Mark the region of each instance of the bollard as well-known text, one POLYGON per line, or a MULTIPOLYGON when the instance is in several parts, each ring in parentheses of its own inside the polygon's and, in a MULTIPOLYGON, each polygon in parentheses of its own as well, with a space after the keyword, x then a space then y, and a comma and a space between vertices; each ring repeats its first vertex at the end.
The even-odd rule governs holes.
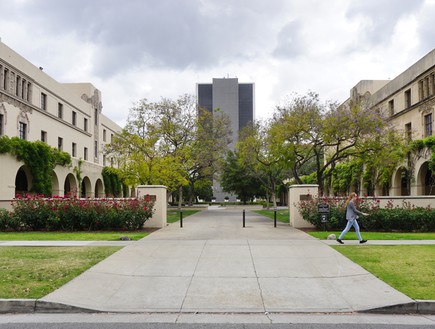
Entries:
POLYGON ((243 228, 245 228, 245 211, 243 208, 243 228))
POLYGON ((180 228, 184 227, 183 226, 183 214, 181 209, 180 211, 180 228))
POLYGON ((277 227, 277 211, 278 210, 274 209, 274 227, 277 227))

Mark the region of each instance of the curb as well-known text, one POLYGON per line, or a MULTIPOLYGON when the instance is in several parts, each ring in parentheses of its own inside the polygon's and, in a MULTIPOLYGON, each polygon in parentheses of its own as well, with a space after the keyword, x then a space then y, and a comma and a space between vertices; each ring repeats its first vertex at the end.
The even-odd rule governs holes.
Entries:
POLYGON ((58 303, 48 302, 36 299, 0 299, 0 314, 9 313, 98 313, 101 311, 82 308, 64 304, 58 303))
POLYGON ((416 300, 413 302, 403 304, 399 304, 382 307, 368 310, 361 311, 361 313, 368 313, 391 314, 435 314, 435 300, 416 300))
MULTIPOLYGON (((0 299, 0 314, 11 313, 104 313, 104 311, 82 308, 60 303, 49 302, 36 299, 0 299)), ((435 300, 416 300, 413 302, 393 305, 360 311, 357 313, 397 314, 426 314, 435 315, 435 300)))

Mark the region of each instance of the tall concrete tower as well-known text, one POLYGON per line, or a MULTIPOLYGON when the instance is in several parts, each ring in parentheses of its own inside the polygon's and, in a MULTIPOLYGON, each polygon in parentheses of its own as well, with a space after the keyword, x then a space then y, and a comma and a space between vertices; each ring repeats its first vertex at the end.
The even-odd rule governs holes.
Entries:
MULTIPOLYGON (((233 133, 230 149, 234 149, 238 139, 239 131, 250 122, 254 120, 254 83, 239 83, 237 78, 213 78, 212 83, 197 83, 197 93, 198 103, 200 107, 204 108, 213 113, 217 109, 227 114, 231 121, 231 129, 233 133)), ((236 197, 227 193, 222 192, 219 182, 214 182, 214 195, 217 202, 222 202, 226 196, 230 198, 230 201, 235 201, 236 197)))

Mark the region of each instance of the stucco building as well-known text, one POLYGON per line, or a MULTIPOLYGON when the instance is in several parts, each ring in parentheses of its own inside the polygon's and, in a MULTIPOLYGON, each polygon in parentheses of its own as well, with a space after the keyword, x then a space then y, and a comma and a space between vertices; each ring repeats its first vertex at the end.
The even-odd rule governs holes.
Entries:
MULTIPOLYGON (((434 135, 433 125, 435 104, 435 49, 426 55, 392 80, 367 80, 361 81, 351 89, 350 98, 345 102, 363 102, 372 109, 382 111, 396 128, 402 131, 411 140, 422 139, 434 135)), ((417 155, 412 155, 399 166, 393 175, 390 189, 386 193, 379 185, 375 189, 375 195, 388 195, 392 196, 413 195, 435 195, 435 176, 429 169, 429 164, 431 152, 428 150, 417 155)), ((366 193, 363 189, 360 193, 366 193)))
MULTIPOLYGON (((45 73, 43 69, 35 66, 0 41, 0 136, 17 137, 31 141, 40 140, 55 148, 69 153, 72 158, 72 166, 68 167, 56 166, 52 173, 52 195, 64 196, 68 193, 80 193, 82 197, 104 197, 104 185, 101 172, 104 166, 116 165, 113 159, 106 159, 102 151, 105 146, 121 128, 102 113, 102 105, 101 92, 90 83, 59 83, 45 73), (81 173, 79 182, 73 168, 79 166, 81 173)), ((30 191, 32 186, 32 176, 27 165, 7 153, 0 155, 0 201, 12 200, 17 192, 30 191)))

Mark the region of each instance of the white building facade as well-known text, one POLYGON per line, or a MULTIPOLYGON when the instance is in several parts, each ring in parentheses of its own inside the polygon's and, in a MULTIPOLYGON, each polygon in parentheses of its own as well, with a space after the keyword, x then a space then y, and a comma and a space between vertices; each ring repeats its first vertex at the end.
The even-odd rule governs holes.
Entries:
MULTIPOLYGON (((70 154, 72 158, 72 165, 67 167, 56 166, 52 173, 52 196, 61 196, 80 193, 79 197, 105 197, 103 178, 101 173, 104 166, 116 165, 113 159, 107 159, 103 153, 104 145, 110 143, 114 135, 121 131, 121 127, 102 114, 101 92, 89 83, 59 83, 45 73, 42 69, 35 66, 1 42, 0 43, 0 136, 17 137, 30 141, 42 141, 53 147, 70 154), (78 167, 81 175, 76 175, 78 167)), ((32 176, 26 164, 8 153, 0 154, 0 201, 5 202, 14 198, 17 192, 32 191, 32 176)))
MULTIPOLYGON (((363 102, 373 109, 385 113, 391 123, 411 140, 423 139, 434 135, 433 127, 435 106, 435 50, 433 50, 392 80, 363 80, 351 89, 350 98, 345 102, 363 102)), ((393 196, 409 196, 435 195, 435 176, 429 168, 430 157, 432 153, 429 149, 418 154, 411 154, 397 169, 393 175, 390 189, 386 192, 379 186, 375 187, 374 194, 378 196, 386 195, 393 196)), ((364 189, 361 193, 368 193, 364 189)))

